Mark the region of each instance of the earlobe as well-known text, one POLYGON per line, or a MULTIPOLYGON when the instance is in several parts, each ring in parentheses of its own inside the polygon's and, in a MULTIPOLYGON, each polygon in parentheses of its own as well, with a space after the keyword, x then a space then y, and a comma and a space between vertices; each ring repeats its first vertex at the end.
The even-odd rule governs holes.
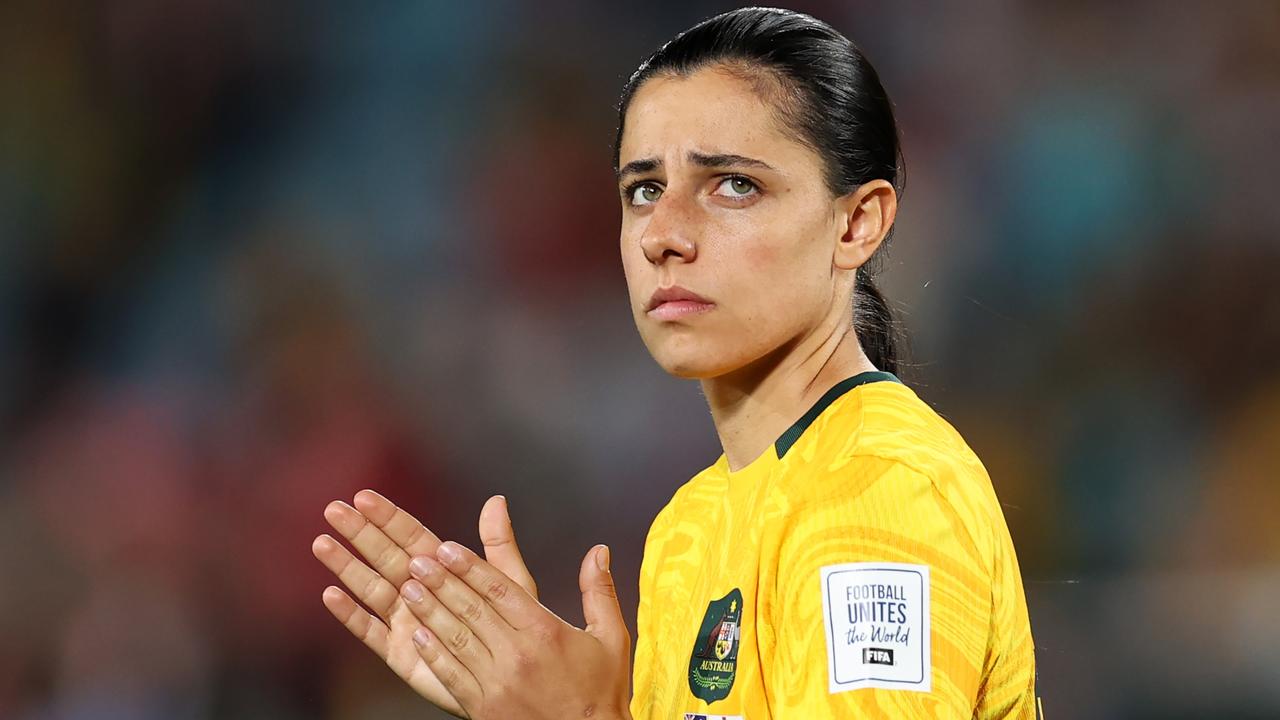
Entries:
POLYGON ((892 225, 896 212, 896 191, 886 180, 873 180, 861 186, 853 192, 838 200, 845 222, 845 231, 839 239, 834 258, 835 265, 840 269, 853 270, 863 265, 876 252, 892 225))

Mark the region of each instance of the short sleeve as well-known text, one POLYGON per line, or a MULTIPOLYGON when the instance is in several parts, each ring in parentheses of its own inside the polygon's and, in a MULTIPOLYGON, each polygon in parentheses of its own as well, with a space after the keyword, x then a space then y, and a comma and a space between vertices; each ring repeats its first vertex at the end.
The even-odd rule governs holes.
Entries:
POLYGON ((973 718, 992 631, 991 549, 978 524, 949 504, 929 477, 895 460, 858 456, 811 484, 812 492, 792 507, 779 542, 771 620, 776 640, 770 665, 771 705, 775 717, 833 718, 862 717, 973 718))

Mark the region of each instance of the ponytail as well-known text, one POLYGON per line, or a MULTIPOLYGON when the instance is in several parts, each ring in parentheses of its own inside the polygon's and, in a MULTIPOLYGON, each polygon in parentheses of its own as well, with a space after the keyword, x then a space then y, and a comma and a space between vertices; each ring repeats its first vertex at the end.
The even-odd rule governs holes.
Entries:
POLYGON ((899 327, 885 298, 876 286, 870 274, 862 267, 855 272, 854 307, 854 326, 861 347, 871 362, 877 369, 897 375, 900 369, 899 351, 901 344, 899 327))

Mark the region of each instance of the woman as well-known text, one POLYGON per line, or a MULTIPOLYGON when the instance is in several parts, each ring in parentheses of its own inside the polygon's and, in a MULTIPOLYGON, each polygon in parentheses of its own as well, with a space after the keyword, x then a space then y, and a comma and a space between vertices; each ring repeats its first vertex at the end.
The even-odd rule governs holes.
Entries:
POLYGON ((679 35, 642 64, 623 90, 615 158, 623 210, 621 250, 635 320, 647 348, 668 373, 701 381, 725 454, 681 488, 652 524, 642 564, 633 696, 628 698, 629 637, 614 597, 606 547, 592 548, 580 570, 587 629, 572 628, 538 604, 500 496, 485 504, 480 523, 487 562, 454 542, 442 543, 414 519, 369 490, 326 509, 326 517, 374 567, 369 568, 327 535, 317 539, 315 552, 373 614, 335 586, 323 594, 328 609, 425 697, 455 714, 477 718, 611 718, 1034 717, 1034 659, 1028 616, 1011 540, 985 469, 957 433, 899 380, 890 314, 868 271, 889 234, 897 209, 898 141, 891 106, 872 67, 847 39, 816 19, 787 11, 752 8, 719 15, 679 35))

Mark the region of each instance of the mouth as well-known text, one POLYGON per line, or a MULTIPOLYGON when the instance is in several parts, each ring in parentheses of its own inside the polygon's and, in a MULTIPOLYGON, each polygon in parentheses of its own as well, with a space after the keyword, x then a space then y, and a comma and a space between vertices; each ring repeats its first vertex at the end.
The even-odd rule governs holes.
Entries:
POLYGON ((646 314, 651 318, 662 321, 674 320, 691 315, 707 312, 716 306, 713 302, 693 292, 679 286, 673 286, 666 288, 660 288, 653 293, 646 308, 646 314))

